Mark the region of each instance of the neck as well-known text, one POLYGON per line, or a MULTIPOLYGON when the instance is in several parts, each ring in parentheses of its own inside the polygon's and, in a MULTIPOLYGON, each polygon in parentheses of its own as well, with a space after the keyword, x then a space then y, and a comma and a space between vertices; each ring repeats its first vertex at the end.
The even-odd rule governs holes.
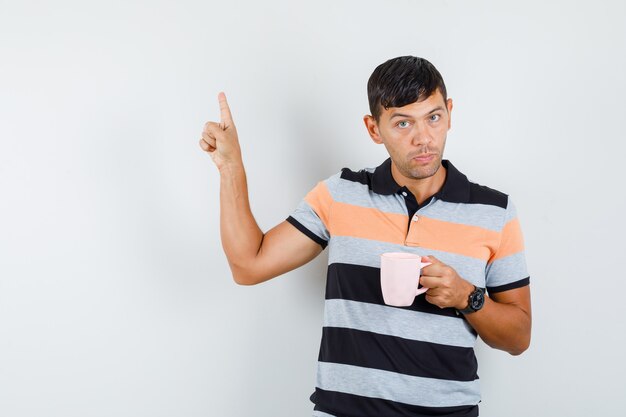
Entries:
POLYGON ((446 176, 446 169, 441 165, 435 174, 430 177, 419 179, 408 178, 399 172, 394 163, 392 163, 391 172, 394 179, 400 186, 406 186, 413 194, 420 205, 429 198, 440 190, 443 186, 446 176))

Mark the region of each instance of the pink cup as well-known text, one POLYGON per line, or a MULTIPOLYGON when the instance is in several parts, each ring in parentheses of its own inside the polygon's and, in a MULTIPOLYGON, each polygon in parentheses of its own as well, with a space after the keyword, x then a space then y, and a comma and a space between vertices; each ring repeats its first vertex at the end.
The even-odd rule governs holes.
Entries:
POLYGON ((416 296, 426 292, 428 288, 418 288, 421 268, 431 263, 423 263, 420 255, 401 252, 393 252, 381 254, 381 285, 383 297, 385 304, 399 307, 412 305, 416 296))

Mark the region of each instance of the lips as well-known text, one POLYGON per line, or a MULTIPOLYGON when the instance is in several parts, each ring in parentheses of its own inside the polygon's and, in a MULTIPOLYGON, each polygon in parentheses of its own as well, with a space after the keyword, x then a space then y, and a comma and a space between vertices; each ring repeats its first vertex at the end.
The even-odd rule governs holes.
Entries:
POLYGON ((435 157, 435 155, 433 154, 422 154, 414 157, 411 159, 421 163, 427 163, 432 161, 435 157))

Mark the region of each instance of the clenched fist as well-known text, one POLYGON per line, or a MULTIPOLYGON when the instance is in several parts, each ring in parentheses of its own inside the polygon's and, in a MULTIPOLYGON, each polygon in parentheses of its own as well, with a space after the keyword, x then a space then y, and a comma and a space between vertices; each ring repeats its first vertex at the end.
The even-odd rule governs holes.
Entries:
POLYGON ((459 276, 455 269, 445 264, 432 255, 422 258, 431 264, 423 268, 420 283, 425 287, 429 288, 425 297, 428 302, 442 308, 449 307, 453 307, 459 310, 463 309, 467 307, 469 294, 473 291, 474 286, 459 276))
POLYGON ((217 95, 220 107, 220 123, 210 121, 205 123, 200 142, 200 147, 209 154, 219 170, 231 164, 242 164, 241 152, 238 140, 238 136, 226 98, 225 93, 221 92, 217 95))

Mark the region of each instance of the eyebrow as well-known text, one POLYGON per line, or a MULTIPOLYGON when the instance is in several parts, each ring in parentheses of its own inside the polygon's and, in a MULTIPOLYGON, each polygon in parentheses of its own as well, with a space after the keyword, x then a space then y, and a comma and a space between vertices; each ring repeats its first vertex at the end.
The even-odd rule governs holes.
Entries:
MULTIPOLYGON (((390 120, 396 117, 412 118, 414 116, 406 114, 394 112, 390 117, 390 120)), ((437 111, 439 111, 444 110, 443 106, 439 106, 429 111, 431 112, 426 113, 425 116, 429 115, 437 111)))

